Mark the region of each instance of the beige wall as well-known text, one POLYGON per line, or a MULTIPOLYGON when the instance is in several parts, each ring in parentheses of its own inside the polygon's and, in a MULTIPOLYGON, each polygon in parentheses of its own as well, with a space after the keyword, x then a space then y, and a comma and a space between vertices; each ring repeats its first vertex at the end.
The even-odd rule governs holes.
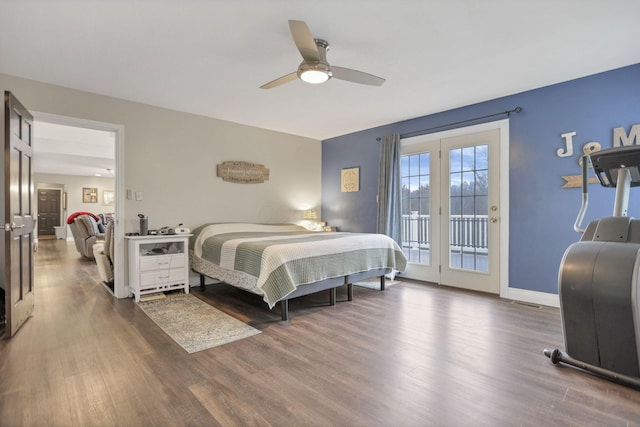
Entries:
POLYGON ((137 213, 148 215, 150 228, 181 223, 192 228, 205 222, 216 221, 294 222, 301 219, 301 209, 320 206, 321 188, 321 146, 320 141, 214 119, 183 113, 0 74, 0 88, 11 91, 29 110, 115 124, 124 125, 124 188, 142 192, 143 201, 125 200, 125 215, 121 224, 125 232, 137 231, 137 213), (224 182, 216 176, 216 164, 230 160, 239 160, 263 164, 270 169, 270 180, 263 184, 235 184, 224 182))
POLYGON ((236 222, 287 223, 301 221, 303 208, 320 207, 321 195, 321 142, 316 140, 165 109, 0 74, 0 89, 11 92, 31 111, 117 125, 124 129, 123 159, 124 167, 116 172, 116 182, 123 179, 123 188, 142 193, 143 201, 127 200, 120 193, 124 212, 116 228, 115 296, 121 299, 129 295, 126 265, 124 233, 138 231, 138 212, 148 215, 150 229, 181 223, 192 228, 207 222, 236 222), (262 184, 234 184, 225 182, 216 177, 216 164, 232 160, 259 163, 270 169, 270 180, 262 184))

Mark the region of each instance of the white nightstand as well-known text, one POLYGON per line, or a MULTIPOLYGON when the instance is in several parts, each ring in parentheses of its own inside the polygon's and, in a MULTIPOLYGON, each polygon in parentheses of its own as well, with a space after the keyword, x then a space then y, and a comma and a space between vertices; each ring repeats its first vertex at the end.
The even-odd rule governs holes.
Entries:
POLYGON ((189 274, 188 241, 191 234, 178 234, 176 235, 125 236, 128 242, 129 287, 134 296, 136 302, 139 302, 141 295, 183 288, 185 293, 189 294, 189 274))

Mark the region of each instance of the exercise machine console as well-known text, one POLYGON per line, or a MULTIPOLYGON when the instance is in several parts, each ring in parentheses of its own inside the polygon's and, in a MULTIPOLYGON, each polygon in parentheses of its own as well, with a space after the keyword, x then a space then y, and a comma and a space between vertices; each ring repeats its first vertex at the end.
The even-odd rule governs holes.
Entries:
POLYGON ((573 229, 583 234, 581 239, 566 250, 560 265, 558 283, 561 313, 566 352, 556 349, 545 349, 544 353, 554 364, 563 363, 577 367, 614 381, 640 389, 640 331, 638 282, 640 278, 640 220, 627 216, 630 187, 640 186, 640 146, 626 146, 598 151, 582 158, 582 205, 573 229), (588 204, 588 166, 589 162, 602 186, 616 189, 613 215, 592 221, 584 230, 581 226, 588 204))

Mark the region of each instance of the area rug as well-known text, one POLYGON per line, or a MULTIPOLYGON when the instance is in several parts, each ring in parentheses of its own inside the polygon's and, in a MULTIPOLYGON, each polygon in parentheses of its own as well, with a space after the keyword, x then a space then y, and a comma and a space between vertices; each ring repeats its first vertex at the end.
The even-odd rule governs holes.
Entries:
MULTIPOLYGON (((371 289, 380 290, 380 278, 375 278, 367 280, 364 281, 354 282, 353 285, 367 288, 371 289)), ((401 283, 402 281, 385 279, 385 289, 390 287, 401 283)))
POLYGON ((168 335, 188 353, 192 353, 218 346, 255 335, 262 332, 230 316, 190 294, 179 294, 167 295, 167 298, 148 301, 138 303, 139 307, 168 335))

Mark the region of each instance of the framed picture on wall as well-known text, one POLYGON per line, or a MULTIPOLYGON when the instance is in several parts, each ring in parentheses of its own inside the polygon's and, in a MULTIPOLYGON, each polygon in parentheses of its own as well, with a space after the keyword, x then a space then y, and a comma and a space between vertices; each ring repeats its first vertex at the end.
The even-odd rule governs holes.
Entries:
POLYGON ((94 187, 83 187, 82 192, 82 197, 83 203, 97 203, 98 201, 98 189, 94 187))
POLYGON ((106 206, 113 206, 114 204, 114 194, 113 190, 104 190, 103 193, 103 205, 106 206))
POLYGON ((342 169, 341 182, 341 192, 359 192, 359 167, 348 168, 342 169))

